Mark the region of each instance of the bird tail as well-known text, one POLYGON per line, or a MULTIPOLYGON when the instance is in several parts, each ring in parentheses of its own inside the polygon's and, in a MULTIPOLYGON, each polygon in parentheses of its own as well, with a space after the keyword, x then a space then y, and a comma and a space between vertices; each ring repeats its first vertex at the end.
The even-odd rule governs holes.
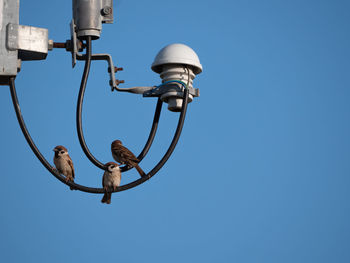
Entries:
POLYGON ((111 193, 105 193, 101 201, 103 203, 110 204, 111 202, 111 193))
POLYGON ((135 163, 134 166, 140 175, 141 177, 145 177, 147 175, 145 173, 138 164, 135 163))

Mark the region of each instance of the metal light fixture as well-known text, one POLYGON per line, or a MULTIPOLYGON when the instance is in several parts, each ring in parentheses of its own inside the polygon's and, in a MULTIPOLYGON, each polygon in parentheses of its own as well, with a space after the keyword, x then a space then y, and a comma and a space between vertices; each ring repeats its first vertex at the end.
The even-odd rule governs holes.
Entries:
MULTIPOLYGON (((187 104, 200 95, 198 89, 193 88, 193 81, 196 75, 202 72, 202 66, 196 53, 189 47, 183 44, 172 44, 165 47, 158 53, 152 65, 152 70, 160 75, 162 82, 159 86, 143 87, 119 88, 118 84, 125 83, 115 78, 115 73, 123 68, 114 67, 112 57, 108 54, 91 54, 92 41, 100 38, 103 23, 113 23, 113 0, 73 0, 73 18, 70 25, 71 33, 71 38, 64 43, 56 43, 48 39, 48 29, 19 25, 19 0, 0 0, 0 10, 2 19, 0 26, 0 69, 0 85, 9 85, 14 106, 19 124, 26 139, 34 153, 44 166, 59 180, 76 190, 93 193, 104 193, 105 189, 89 187, 68 181, 54 169, 40 152, 34 143, 25 125, 20 109, 15 87, 15 78, 21 67, 21 61, 28 60, 38 60, 45 59, 49 50, 56 48, 64 48, 72 54, 72 66, 74 67, 77 60, 85 61, 84 69, 77 102, 76 121, 79 141, 84 153, 91 162, 98 167, 105 170, 105 165, 94 157, 88 148, 83 135, 82 120, 82 107, 85 90, 92 60, 104 60, 108 62, 109 81, 112 91, 126 92, 141 94, 145 97, 157 97, 158 99, 152 126, 148 139, 142 151, 137 157, 140 161, 146 156, 153 142, 157 129, 163 101, 168 104, 168 110, 176 112, 180 112, 178 124, 171 144, 163 157, 144 177, 130 183, 118 187, 115 192, 126 190, 136 186, 146 181, 158 172, 169 158, 177 143, 181 133, 187 109, 187 104), (79 53, 85 50, 85 54, 79 53)), ((128 166, 121 167, 122 172, 129 170, 128 166)))

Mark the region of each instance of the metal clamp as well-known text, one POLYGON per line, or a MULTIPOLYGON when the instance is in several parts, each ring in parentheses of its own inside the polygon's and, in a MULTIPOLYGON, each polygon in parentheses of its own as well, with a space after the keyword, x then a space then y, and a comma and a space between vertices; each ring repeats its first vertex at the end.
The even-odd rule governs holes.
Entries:
MULTIPOLYGON (((151 90, 147 91, 143 93, 143 97, 160 97, 164 94, 170 92, 183 92, 183 88, 180 87, 180 84, 174 83, 169 83, 169 84, 158 86, 155 88, 151 90)), ((189 94, 193 96, 194 97, 199 97, 199 89, 194 89, 196 88, 189 87, 189 94)))
POLYGON ((6 44, 8 49, 13 51, 18 50, 19 52, 18 56, 22 60, 39 60, 46 59, 47 54, 49 45, 48 34, 48 30, 44 28, 33 27, 29 26, 15 24, 9 23, 7 26, 7 40, 6 44))

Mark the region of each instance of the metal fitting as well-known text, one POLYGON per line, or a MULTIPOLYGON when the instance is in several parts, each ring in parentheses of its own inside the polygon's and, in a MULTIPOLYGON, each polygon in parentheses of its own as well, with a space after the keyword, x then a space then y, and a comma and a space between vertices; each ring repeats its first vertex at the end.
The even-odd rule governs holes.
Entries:
MULTIPOLYGON (((117 85, 121 84, 126 82, 124 80, 120 80, 116 79, 115 82, 116 85, 119 86, 117 85)), ((113 86, 113 82, 111 79, 109 82, 110 86, 113 86)), ((115 88, 112 88, 112 92, 114 89, 115 88)))
POLYGON ((101 11, 101 12, 103 16, 107 16, 111 14, 112 12, 112 8, 109 6, 105 6, 101 11))
POLYGON ((99 39, 102 28, 102 23, 113 23, 113 0, 73 0, 73 19, 76 26, 76 31, 78 39, 84 39, 85 37, 90 36, 94 39, 99 39))
MULTIPOLYGON (((118 68, 119 67, 114 67, 114 72, 123 71, 123 68, 122 67, 118 68)), ((111 69, 112 68, 108 67, 108 73, 111 73, 111 69)))
POLYGON ((54 43, 53 40, 48 40, 48 50, 51 51, 52 51, 54 47, 54 43))

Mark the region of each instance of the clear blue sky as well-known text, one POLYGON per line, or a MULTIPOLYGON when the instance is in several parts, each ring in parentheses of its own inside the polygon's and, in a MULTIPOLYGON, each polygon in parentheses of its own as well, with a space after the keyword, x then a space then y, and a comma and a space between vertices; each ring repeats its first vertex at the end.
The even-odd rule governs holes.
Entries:
MULTIPOLYGON (((112 195, 112 205, 108 206, 100 204, 101 196, 69 190, 43 168, 26 143, 17 122, 7 87, 0 87, 1 152, 0 233, 0 262, 7 262, 170 262, 262 262, 271 263, 350 262, 350 73, 350 2, 345 0, 309 0, 279 1, 275 0, 193 1, 123 1, 115 1, 115 24, 104 25, 101 39, 93 43, 93 53, 110 53, 118 66, 125 68, 117 77, 126 81, 122 87, 160 84, 160 77, 151 71, 150 66, 157 52, 168 43, 185 43, 197 52, 203 66, 203 73, 197 76, 193 85, 201 90, 201 96, 191 103, 180 141, 171 158, 159 173, 148 182, 134 189, 112 195)), ((102 172, 88 161, 80 147, 75 128, 75 110, 83 63, 71 68, 70 54, 62 50, 53 50, 45 61, 24 62, 16 81, 21 108, 29 130, 38 147, 52 164, 53 147, 61 143, 68 148, 75 165, 77 182, 90 186, 100 186, 102 172)), ((98 159, 104 162, 111 161, 110 141, 120 139, 137 154, 143 148, 152 121, 156 100, 131 94, 110 93, 105 62, 93 62, 84 105, 84 132, 90 149, 98 159)), ((58 42, 68 40, 71 15, 71 1, 38 1, 21 1, 20 24, 49 28, 50 38, 58 42)), ((142 166, 148 172, 164 153, 176 126, 178 114, 167 111, 164 107, 156 140, 142 166)), ((122 182, 126 183, 138 178, 135 170, 123 174, 122 182)))

